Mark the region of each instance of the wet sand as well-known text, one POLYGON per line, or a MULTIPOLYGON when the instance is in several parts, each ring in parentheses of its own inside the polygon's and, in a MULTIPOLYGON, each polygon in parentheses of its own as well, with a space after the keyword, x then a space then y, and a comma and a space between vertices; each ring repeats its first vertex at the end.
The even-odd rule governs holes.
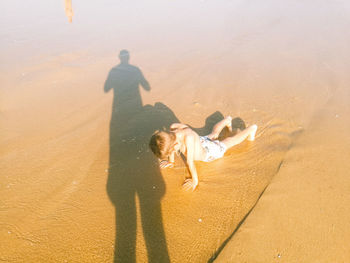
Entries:
POLYGON ((321 1, 306 3, 269 1, 262 4, 257 1, 245 2, 169 2, 129 4, 121 5, 108 2, 99 4, 73 2, 69 8, 68 22, 65 14, 67 1, 53 5, 28 6, 32 12, 14 11, 21 3, 15 1, 6 5, 2 31, 0 91, 0 240, 0 260, 7 262, 202 262, 267 262, 278 260, 289 262, 345 262, 349 256, 346 245, 349 241, 349 184, 347 159, 350 151, 349 137, 346 133, 349 127, 350 75, 349 5, 341 1, 332 3, 321 1), (227 115, 234 117, 234 127, 239 128, 255 123, 259 126, 256 141, 243 143, 227 152, 223 158, 211 163, 197 163, 200 185, 194 193, 185 192, 180 188, 188 172, 180 157, 173 169, 160 170, 155 159, 146 146, 153 131, 178 121, 188 123, 202 135, 209 133, 214 123, 227 115), (118 54, 124 48, 130 52, 130 64, 119 65, 118 54))
POLYGON ((350 199, 349 187, 350 185, 348 160, 350 156, 350 140, 348 134, 350 124, 349 89, 341 85, 322 109, 315 113, 304 133, 295 141, 285 157, 278 172, 248 217, 223 249, 215 262, 347 262, 350 257, 350 253, 347 245, 350 234, 348 218, 350 211, 347 205, 350 199))

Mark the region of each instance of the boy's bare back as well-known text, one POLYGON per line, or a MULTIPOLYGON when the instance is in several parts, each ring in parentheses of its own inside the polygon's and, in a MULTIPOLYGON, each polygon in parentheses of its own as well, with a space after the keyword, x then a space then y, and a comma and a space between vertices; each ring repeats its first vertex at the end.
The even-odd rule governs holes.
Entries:
POLYGON ((183 153, 186 158, 191 158, 192 157, 194 161, 200 161, 204 160, 205 152, 203 148, 200 143, 200 139, 199 135, 188 126, 184 124, 180 123, 175 123, 170 126, 170 130, 176 134, 177 139, 181 146, 180 147, 180 152, 183 153), (193 156, 187 156, 188 152, 193 153, 193 156))

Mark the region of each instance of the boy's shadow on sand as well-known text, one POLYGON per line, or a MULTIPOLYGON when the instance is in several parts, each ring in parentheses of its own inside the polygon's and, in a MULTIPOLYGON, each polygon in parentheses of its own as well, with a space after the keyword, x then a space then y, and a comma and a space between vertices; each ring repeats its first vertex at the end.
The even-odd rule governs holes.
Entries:
MULTIPOLYGON (((149 149, 148 144, 150 138, 155 131, 167 128, 173 123, 179 121, 173 112, 165 105, 157 102, 154 106, 148 105, 143 106, 139 88, 140 84, 146 91, 151 89, 139 68, 129 64, 129 53, 125 50, 120 52, 120 64, 111 69, 104 86, 104 91, 107 92, 113 89, 114 94, 110 127, 110 139, 109 144, 110 150, 107 189, 109 197, 116 209, 116 228, 114 262, 136 262, 136 225, 137 219, 136 196, 139 202, 142 228, 148 255, 148 262, 170 262, 162 220, 161 207, 161 200, 165 192, 165 184, 161 175, 157 159, 149 149)), ((194 129, 200 134, 209 133, 214 124, 223 118, 222 113, 216 112, 207 118, 205 127, 194 129)))

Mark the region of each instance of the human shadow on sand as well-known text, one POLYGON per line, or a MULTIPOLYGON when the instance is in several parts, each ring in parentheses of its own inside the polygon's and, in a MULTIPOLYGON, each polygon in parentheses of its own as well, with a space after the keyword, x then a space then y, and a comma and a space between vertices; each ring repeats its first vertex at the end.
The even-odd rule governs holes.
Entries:
POLYGON ((150 90, 150 86, 139 68, 129 64, 129 53, 124 49, 120 54, 121 63, 111 69, 104 86, 105 93, 112 90, 114 94, 110 127, 110 145, 109 168, 107 190, 109 197, 116 209, 116 228, 114 262, 136 262, 136 229, 137 215, 136 198, 139 203, 143 234, 147 250, 149 262, 170 262, 162 220, 161 207, 161 200, 165 192, 165 185, 160 172, 157 160, 149 149, 148 142, 154 131, 168 127, 171 123, 179 121, 168 107, 161 103, 157 103, 153 106, 142 104, 139 88, 140 84, 145 90, 150 90))
MULTIPOLYGON (((140 86, 149 92, 151 88, 149 84, 138 67, 129 64, 129 54, 126 50, 121 50, 119 57, 121 63, 111 69, 105 82, 104 89, 106 93, 113 89, 113 99, 111 119, 110 123, 109 158, 107 189, 108 196, 115 207, 116 230, 115 241, 114 262, 136 262, 137 213, 141 218, 142 229, 147 250, 148 262, 170 262, 161 211, 161 200, 165 193, 166 189, 159 167, 158 161, 148 147, 150 137, 157 130, 167 129, 171 124, 179 121, 171 109, 159 102, 154 105, 143 105, 140 93, 140 86), (137 199, 140 211, 137 211, 137 199)), ((205 127, 199 128, 193 128, 198 134, 208 134, 215 123, 223 119, 223 115, 219 112, 215 112, 206 119, 205 127)), ((236 118, 233 123, 235 128, 240 123, 240 119, 236 118)))

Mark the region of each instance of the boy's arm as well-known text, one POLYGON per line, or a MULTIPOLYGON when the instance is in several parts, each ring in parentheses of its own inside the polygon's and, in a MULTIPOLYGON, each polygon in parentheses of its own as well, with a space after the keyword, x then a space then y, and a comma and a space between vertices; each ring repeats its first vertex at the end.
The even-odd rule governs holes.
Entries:
POLYGON ((185 180, 185 182, 183 186, 185 189, 186 190, 190 190, 190 189, 194 190, 197 186, 199 182, 198 179, 198 177, 196 169, 194 162, 194 152, 195 148, 194 141, 194 137, 190 135, 188 136, 186 136, 185 141, 187 152, 186 160, 188 165, 188 167, 192 177, 192 179, 189 179, 185 180))

